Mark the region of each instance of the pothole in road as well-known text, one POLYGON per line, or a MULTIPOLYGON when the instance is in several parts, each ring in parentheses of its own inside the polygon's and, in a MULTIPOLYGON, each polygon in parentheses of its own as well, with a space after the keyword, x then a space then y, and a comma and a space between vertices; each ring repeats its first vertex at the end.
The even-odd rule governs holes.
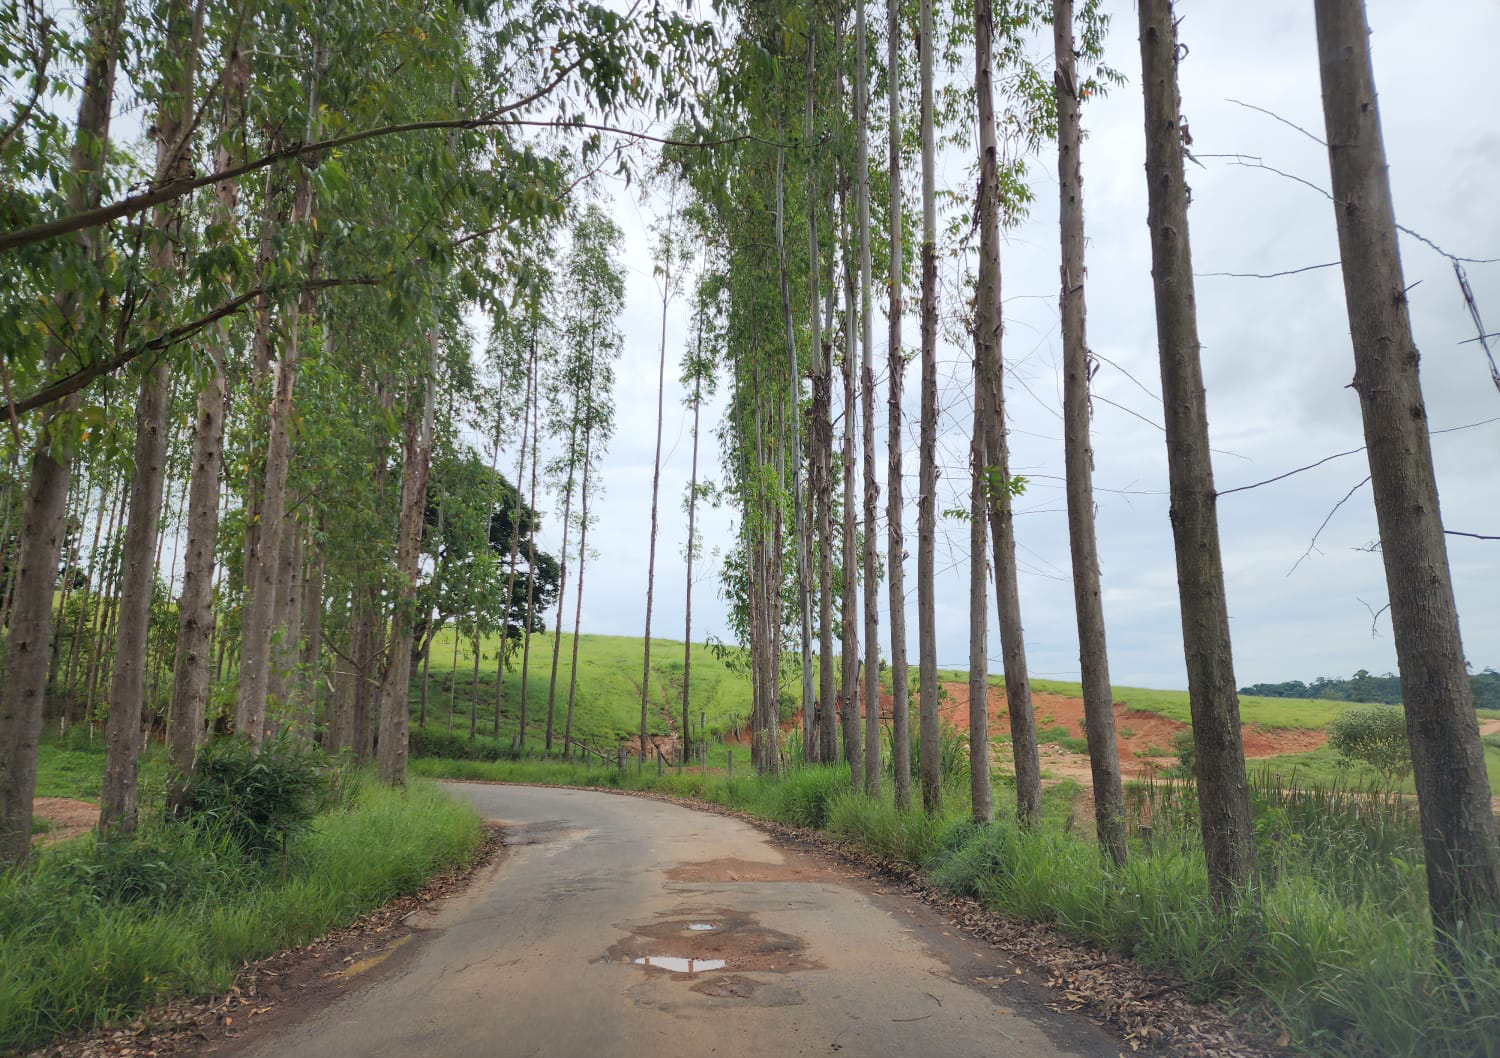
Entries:
MULTIPOLYGON (((805 940, 760 924, 752 914, 720 909, 707 916, 700 914, 662 919, 630 928, 630 935, 614 944, 605 954, 606 959, 638 966, 647 972, 667 973, 678 979, 696 979, 699 975, 727 968, 743 972, 787 973, 821 967, 807 953, 805 940)), ((731 994, 748 993, 742 984, 733 984, 731 994)))
POLYGON ((826 881, 829 873, 807 867, 745 860, 735 857, 724 857, 719 859, 680 864, 664 872, 668 880, 682 882, 755 882, 826 881))
POLYGON ((658 955, 637 957, 631 960, 633 964, 650 968, 663 969, 673 973, 690 975, 722 969, 726 964, 724 959, 697 959, 658 955))

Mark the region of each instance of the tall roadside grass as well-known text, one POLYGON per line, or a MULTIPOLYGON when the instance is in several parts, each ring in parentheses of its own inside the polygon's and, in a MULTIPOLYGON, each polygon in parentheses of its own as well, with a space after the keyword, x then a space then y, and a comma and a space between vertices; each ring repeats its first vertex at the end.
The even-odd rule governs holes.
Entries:
POLYGON ((28 868, 0 875, 0 1050, 23 1050, 63 1035, 136 1014, 171 997, 226 988, 243 962, 307 941, 423 884, 437 869, 468 861, 481 834, 475 814, 430 783, 418 782, 402 793, 382 786, 361 772, 341 775, 338 802, 290 840, 284 855, 262 859, 245 852, 226 832, 159 820, 148 823, 134 840, 105 845, 88 837, 40 854, 28 868))
POLYGON ((1439 958, 1432 937, 1415 804, 1385 787, 1305 784, 1299 777, 1262 770, 1252 780, 1260 871, 1259 897, 1221 911, 1208 894, 1194 789, 1185 781, 1157 781, 1129 790, 1133 838, 1128 867, 1115 871, 1100 855, 1072 786, 1047 789, 1041 826, 1028 831, 1015 824, 1013 789, 996 781, 996 822, 982 826, 971 822, 965 784, 949 784, 941 815, 897 811, 888 796, 874 801, 851 791, 846 767, 795 767, 779 778, 688 772, 664 775, 532 761, 454 762, 431 759, 415 762, 425 775, 651 790, 715 802, 759 817, 814 827, 866 851, 920 871, 942 888, 972 897, 1008 916, 1049 924, 1065 935, 1182 976, 1194 998, 1246 1004, 1271 1037, 1283 1033, 1302 1054, 1343 1058, 1500 1058, 1500 937, 1492 933, 1461 940, 1457 965, 1439 958))

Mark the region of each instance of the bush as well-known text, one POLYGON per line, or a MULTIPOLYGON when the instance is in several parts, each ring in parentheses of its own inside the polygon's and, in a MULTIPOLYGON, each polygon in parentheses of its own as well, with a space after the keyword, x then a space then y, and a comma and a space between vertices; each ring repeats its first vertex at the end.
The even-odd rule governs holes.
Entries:
POLYGON ((1349 709, 1337 715, 1329 727, 1329 743, 1346 761, 1366 763, 1386 778, 1398 779, 1403 777, 1411 768, 1410 751, 1403 712, 1399 707, 1373 706, 1349 709))
POLYGON ((444 758, 454 760, 474 760, 491 762, 514 757, 508 744, 492 737, 480 737, 470 740, 466 733, 448 732, 432 727, 414 727, 409 731, 409 753, 411 757, 444 758))
POLYGON ((1181 775, 1185 777, 1195 777, 1195 744, 1191 728, 1186 728, 1175 733, 1171 738, 1172 748, 1179 761, 1181 775))
POLYGON ((306 829, 332 789, 328 764, 317 750, 298 738, 283 737, 267 741, 257 755, 244 738, 232 737, 212 741, 199 752, 192 777, 174 802, 174 815, 201 828, 223 832, 248 855, 265 857, 284 847, 287 841, 306 829))

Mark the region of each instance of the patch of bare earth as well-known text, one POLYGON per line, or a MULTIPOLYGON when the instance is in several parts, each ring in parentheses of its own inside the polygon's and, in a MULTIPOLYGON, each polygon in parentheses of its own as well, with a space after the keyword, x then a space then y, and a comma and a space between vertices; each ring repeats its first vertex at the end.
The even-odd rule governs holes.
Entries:
POLYGON ((252 1032, 260 1035, 309 1005, 322 1005, 369 972, 381 966, 412 939, 415 931, 405 923, 412 913, 429 903, 460 891, 502 851, 501 828, 491 823, 470 864, 435 875, 421 890, 402 896, 305 946, 286 950, 243 966, 226 992, 206 997, 181 997, 126 1024, 108 1027, 57 1042, 30 1053, 26 1058, 160 1058, 228 1049, 252 1032))
MULTIPOLYGON (((1171 747, 1173 737, 1189 726, 1154 713, 1135 710, 1119 702, 1114 703, 1117 744, 1125 780, 1148 777, 1153 771, 1177 763, 1171 747)), ((1267 728, 1248 726, 1242 728, 1241 736, 1247 758, 1262 758, 1314 750, 1326 743, 1327 733, 1320 730, 1267 728)), ((1033 707, 1039 732, 1058 727, 1065 728, 1071 738, 1085 738, 1083 699, 1051 693, 1033 693, 1033 707)), ((1040 746, 1043 767, 1057 777, 1077 779, 1087 787, 1091 782, 1088 756, 1055 742, 1040 746)), ((969 697, 967 683, 943 683, 947 697, 939 706, 944 722, 966 733, 969 729, 969 697)), ((1009 732, 1009 719, 1004 688, 991 687, 988 700, 989 730, 992 736, 1009 732)))
POLYGON ((47 797, 34 799, 33 814, 47 820, 50 829, 38 837, 40 844, 49 845, 72 839, 95 828, 98 820, 99 808, 95 803, 70 798, 47 797))

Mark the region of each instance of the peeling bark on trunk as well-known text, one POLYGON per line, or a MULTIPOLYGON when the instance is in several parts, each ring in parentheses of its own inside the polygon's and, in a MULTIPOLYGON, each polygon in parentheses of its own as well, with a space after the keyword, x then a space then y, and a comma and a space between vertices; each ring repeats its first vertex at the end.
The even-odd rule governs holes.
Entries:
POLYGON ((1315 0, 1315 10, 1326 129, 1346 301, 1355 357, 1354 389, 1359 394, 1420 814, 1430 906, 1440 945, 1495 924, 1500 914, 1500 845, 1454 597, 1419 371, 1419 355, 1413 340, 1368 40, 1369 34, 1363 0, 1315 0))
MULTIPOLYGON (((65 510, 71 477, 72 453, 54 442, 50 425, 56 417, 74 412, 81 403, 81 393, 66 397, 42 424, 27 486, 6 642, 5 682, 0 694, 0 866, 23 862, 29 855, 38 745, 43 713, 49 646, 53 620, 53 592, 65 529, 65 510)), ((90 34, 76 133, 70 160, 74 178, 66 195, 71 213, 99 204, 102 169, 107 152, 110 113, 120 41, 121 1, 116 0, 80 12, 90 34)), ((65 326, 75 327, 81 308, 76 291, 64 290, 56 295, 57 312, 65 326)), ((101 252, 98 229, 79 230, 76 240, 80 256, 93 262, 101 252)), ((52 368, 69 352, 67 340, 53 336, 44 352, 45 367, 52 368)))
POLYGON ((1252 885, 1256 870, 1253 822, 1246 776, 1222 567, 1190 251, 1177 68, 1179 44, 1170 0, 1138 0, 1144 91, 1149 225, 1169 467, 1169 488, 1196 759, 1198 800, 1211 894, 1219 906, 1228 906, 1237 892, 1252 885))
POLYGON ((1086 339, 1083 198, 1081 168, 1081 110, 1073 42, 1073 0, 1054 0, 1055 89, 1058 111, 1058 156, 1061 245, 1061 288, 1059 303, 1063 339, 1065 463, 1068 517, 1086 735, 1089 751, 1097 837, 1100 845, 1116 866, 1124 866, 1128 849, 1123 792, 1107 654, 1093 498, 1089 392, 1092 367, 1086 339))

